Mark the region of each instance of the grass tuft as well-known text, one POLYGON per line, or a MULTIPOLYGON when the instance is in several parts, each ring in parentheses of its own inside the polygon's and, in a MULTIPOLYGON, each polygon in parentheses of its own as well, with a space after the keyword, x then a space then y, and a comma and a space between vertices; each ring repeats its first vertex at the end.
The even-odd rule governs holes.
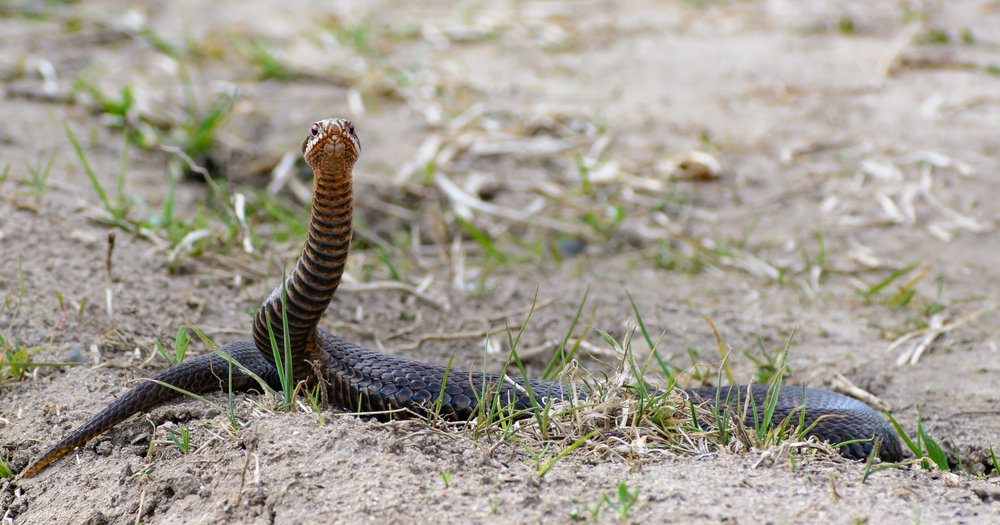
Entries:
POLYGON ((546 380, 551 380, 558 376, 570 363, 579 349, 586 335, 590 328, 585 329, 584 333, 577 338, 572 348, 567 351, 566 347, 579 321, 590 292, 589 287, 585 292, 580 302, 576 312, 556 352, 551 359, 544 372, 541 377, 546 380))
POLYGON ((281 285, 281 305, 283 346, 278 346, 270 321, 266 323, 272 351, 272 356, 282 389, 283 400, 277 408, 281 410, 291 410, 293 406, 294 391, 295 385, 292 370, 292 362, 286 305, 286 292, 287 274, 283 271, 281 285))
POLYGON ((620 521, 627 521, 630 513, 638 502, 640 491, 639 486, 633 490, 626 482, 619 482, 614 492, 602 494, 595 504, 588 504, 577 499, 577 503, 583 505, 583 508, 577 507, 571 510, 569 514, 570 518, 576 521, 594 522, 598 519, 602 510, 607 508, 615 512, 620 521))
POLYGON ((260 71, 262 80, 266 80, 270 79, 282 82, 293 80, 300 76, 296 71, 291 68, 273 52, 270 44, 264 40, 256 38, 246 40, 246 46, 252 62, 260 71))
POLYGON ((181 364, 184 360, 188 348, 190 343, 187 327, 183 326, 178 330, 173 347, 173 354, 168 353, 158 339, 154 341, 155 347, 157 351, 170 366, 175 366, 181 364))
MULTIPOLYGON (((775 419, 776 404, 787 368, 787 355, 795 335, 794 330, 786 340, 783 351, 775 358, 764 404, 757 407, 749 395, 741 407, 730 399, 718 399, 714 407, 694 403, 676 384, 689 374, 661 358, 657 351, 658 341, 653 340, 633 300, 632 305, 636 320, 628 326, 620 341, 599 328, 589 326, 619 358, 619 368, 609 376, 595 377, 565 358, 568 336, 564 338, 552 361, 563 364, 563 377, 574 376, 584 380, 572 384, 590 391, 567 402, 536 403, 532 411, 513 412, 488 391, 479 393, 480 403, 477 415, 472 421, 474 439, 493 437, 502 441, 517 441, 540 476, 544 476, 561 460, 571 454, 613 454, 631 461, 665 452, 701 454, 711 450, 769 450, 776 448, 784 452, 805 448, 797 445, 813 428, 806 426, 804 410, 794 411, 779 421, 775 419), (641 358, 636 355, 633 342, 636 333, 640 333, 651 350, 641 358), (657 389, 653 385, 666 379, 666 388, 657 389)), ((516 331, 508 329, 509 354, 503 371, 516 366, 523 375, 526 371, 516 352, 531 313, 516 331)), ((812 446, 808 449, 835 455, 834 448, 812 446)), ((568 333, 572 333, 577 325, 584 298, 568 333)), ((523 390, 533 399, 535 394, 526 383, 523 390)), ((727 348, 716 330, 720 349, 727 348)), ((722 373, 725 363, 717 368, 722 373)))
POLYGON ((7 463, 5 457, 4 459, 4 454, 0 453, 0 478, 8 478, 13 477, 14 473, 7 463))
POLYGON ((171 440, 182 454, 188 454, 190 450, 190 429, 183 426, 177 434, 171 432, 168 435, 171 440))
POLYGON ((23 263, 19 258, 18 263, 17 287, 16 294, 11 292, 4 296, 3 300, 0 304, 0 316, 8 315, 9 319, 6 328, 0 331, 0 384, 9 381, 19 381, 31 376, 33 370, 43 367, 73 366, 77 363, 55 363, 34 361, 34 355, 45 348, 45 346, 31 347, 25 346, 13 334, 15 324, 19 317, 25 293, 24 274, 23 263))
POLYGON ((31 189, 31 195, 36 199, 36 204, 40 206, 42 202, 42 198, 55 160, 55 152, 51 152, 46 161, 44 153, 39 153, 39 158, 35 165, 26 164, 26 169, 28 172, 30 179, 26 181, 31 189))
POLYGON ((950 465, 942 447, 933 439, 923 426, 921 417, 918 411, 917 426, 917 431, 915 439, 905 432, 890 412, 886 414, 890 422, 905 445, 918 460, 922 468, 930 469, 932 465, 943 471, 951 471, 950 465))
POLYGON ((441 478, 445 489, 449 488, 453 479, 453 475, 452 471, 446 469, 439 472, 441 478))

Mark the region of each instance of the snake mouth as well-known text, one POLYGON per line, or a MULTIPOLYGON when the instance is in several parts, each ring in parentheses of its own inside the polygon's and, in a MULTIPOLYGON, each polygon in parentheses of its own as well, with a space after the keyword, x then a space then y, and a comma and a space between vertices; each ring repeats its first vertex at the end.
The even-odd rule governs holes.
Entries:
POLYGON ((348 119, 332 118, 315 122, 303 143, 303 156, 308 162, 320 152, 325 151, 328 144, 333 146, 332 152, 337 156, 347 155, 355 160, 359 155, 361 146, 353 125, 348 119))

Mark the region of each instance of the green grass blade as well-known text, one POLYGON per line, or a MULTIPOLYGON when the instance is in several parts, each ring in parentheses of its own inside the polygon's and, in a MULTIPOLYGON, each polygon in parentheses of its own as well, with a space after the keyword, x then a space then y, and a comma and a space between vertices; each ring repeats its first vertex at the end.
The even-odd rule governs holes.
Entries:
POLYGON ((190 342, 186 326, 181 326, 176 335, 174 346, 174 359, 173 364, 175 365, 183 362, 190 342))
POLYGON ((532 407, 532 411, 535 417, 543 436, 545 436, 546 431, 544 418, 541 413, 540 407, 536 399, 529 379, 525 368, 517 353, 519 342, 525 331, 528 323, 531 318, 537 303, 537 289, 531 305, 531 306, 515 337, 512 336, 509 327, 507 331, 508 342, 510 349, 510 354, 508 358, 508 363, 512 360, 518 369, 523 379, 523 386, 528 395, 532 407))
POLYGON ((290 345, 290 339, 287 314, 287 292, 286 288, 287 282, 283 277, 282 282, 281 298, 283 339, 284 349, 284 361, 278 364, 284 366, 287 382, 282 385, 286 403, 291 407, 292 403, 294 381, 292 366, 292 359, 290 345))
POLYGON ((127 205, 124 193, 124 189, 127 171, 130 141, 129 141, 127 132, 125 135, 120 170, 116 182, 115 205, 118 210, 125 210, 127 205))
POLYGON ((279 380, 283 401, 282 407, 290 407, 291 385, 291 379, 284 364, 281 351, 279 351, 279 346, 277 342, 270 321, 265 321, 268 332, 275 367, 279 380))
POLYGON ((582 337, 577 342, 572 350, 568 355, 566 352, 566 346, 578 323, 589 295, 589 286, 585 292, 583 297, 579 304, 575 315, 566 333, 561 342, 557 351, 550 361, 542 375, 542 379, 550 380, 557 376, 565 367, 579 347, 582 337))
POLYGON ((886 411, 885 414, 889 420, 890 423, 894 428, 897 434, 911 452, 917 457, 921 457, 922 453, 919 447, 902 428, 898 422, 890 412, 886 411))
POLYGON ((449 376, 451 371, 455 353, 453 352, 449 359, 445 369, 444 374, 437 398, 434 404, 434 411, 435 416, 440 417, 440 413, 443 406, 445 392, 449 376))
POLYGON ((557 462, 570 453, 584 444, 599 432, 599 430, 593 430, 584 436, 574 442, 574 443, 562 450, 555 456, 549 460, 543 463, 539 470, 538 475, 539 478, 543 477, 557 462))
POLYGON ((257 382, 261 387, 263 392, 273 393, 274 391, 265 380, 255 373, 247 368, 221 349, 205 335, 201 330, 196 327, 191 327, 191 329, 200 340, 214 353, 225 360, 231 365, 239 369, 257 382))
POLYGON ((918 434, 923 443, 926 450, 926 455, 934 462, 937 467, 943 471, 950 471, 950 466, 946 454, 942 448, 925 430, 922 423, 918 423, 918 434))
POLYGON ((68 123, 63 121, 64 129, 83 168, 98 196, 105 208, 113 217, 118 218, 118 214, 110 202, 105 191, 85 155, 80 144, 68 123))
POLYGON ((14 473, 12 469, 8 466, 2 455, 0 455, 0 478, 8 478, 13 477, 14 473))
POLYGON ((913 270, 919 265, 916 263, 912 263, 892 273, 885 279, 874 285, 864 292, 864 296, 872 296, 877 294, 888 286, 893 282, 904 276, 913 270))
POLYGON ((631 293, 625 292, 628 298, 638 325, 643 336, 649 347, 653 357, 657 362, 666 377, 671 380, 675 375, 675 372, 678 368, 663 359, 657 350, 658 344, 653 341, 648 331, 631 293))
POLYGON ((499 250, 495 246, 489 236, 470 222, 456 215, 455 219, 471 238, 484 248, 487 253, 502 263, 506 261, 506 256, 499 250))
MULTIPOLYGON (((774 375, 768 385, 767 396, 765 403, 765 410, 762 428, 767 429, 772 427, 773 416, 776 409, 778 399, 782 386, 784 371, 787 366, 787 356, 794 337, 796 329, 794 327, 786 341, 785 347, 779 360, 778 371, 774 375)), ((803 388, 803 398, 804 396, 804 386, 803 388)))

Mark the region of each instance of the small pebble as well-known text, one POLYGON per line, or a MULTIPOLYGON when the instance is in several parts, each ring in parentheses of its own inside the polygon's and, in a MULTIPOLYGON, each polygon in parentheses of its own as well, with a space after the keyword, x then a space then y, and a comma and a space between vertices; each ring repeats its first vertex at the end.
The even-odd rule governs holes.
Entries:
POLYGON ((66 354, 66 362, 70 363, 83 364, 87 361, 82 354, 78 347, 70 347, 66 354))
POLYGON ((565 257, 570 257, 578 255, 583 251, 587 244, 583 240, 576 238, 558 238, 555 242, 556 248, 560 254, 565 257))
POLYGON ((100 239, 97 233, 89 230, 77 229, 72 229, 68 235, 69 239, 74 240, 86 245, 95 245, 100 239))

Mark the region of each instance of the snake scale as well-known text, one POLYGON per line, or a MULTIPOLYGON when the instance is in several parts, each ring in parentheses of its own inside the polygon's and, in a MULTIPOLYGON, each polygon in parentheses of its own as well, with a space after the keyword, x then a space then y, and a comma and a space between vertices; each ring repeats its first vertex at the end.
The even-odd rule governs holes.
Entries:
MULTIPOLYGON (((291 350, 293 377, 311 384, 326 383, 330 400, 344 409, 383 413, 382 418, 434 412, 456 421, 472 418, 487 391, 489 399, 516 410, 530 410, 534 405, 524 386, 527 382, 536 400, 557 400, 586 395, 585 388, 572 388, 570 384, 534 379, 512 379, 498 375, 449 369, 366 349, 323 331, 317 326, 340 283, 349 251, 353 210, 352 171, 361 149, 352 123, 342 119, 327 119, 314 123, 303 144, 303 156, 314 173, 314 195, 308 233, 302 254, 282 285, 278 285, 258 310, 253 323, 253 340, 226 344, 221 350, 274 388, 280 388, 269 337, 273 332, 280 349, 286 332, 291 350), (282 288, 284 292, 288 332, 282 329, 282 288)), ((176 365, 140 383, 58 442, 22 472, 22 477, 31 477, 64 455, 131 416, 183 395, 171 386, 198 394, 226 389, 230 380, 233 390, 247 390, 258 385, 257 380, 218 354, 207 354, 176 365)), ((876 411, 860 401, 822 389, 787 387, 779 391, 773 420, 779 421, 804 404, 806 426, 814 425, 808 434, 833 443, 862 440, 840 448, 845 457, 863 458, 872 452, 874 438, 882 439, 881 459, 896 460, 903 454, 895 434, 876 411)), ((722 387, 722 399, 729 397, 733 406, 743 405, 739 397, 749 392, 758 407, 764 406, 768 388, 763 384, 750 387, 722 387)), ((687 389, 689 396, 711 404, 718 394, 715 387, 687 389)))

